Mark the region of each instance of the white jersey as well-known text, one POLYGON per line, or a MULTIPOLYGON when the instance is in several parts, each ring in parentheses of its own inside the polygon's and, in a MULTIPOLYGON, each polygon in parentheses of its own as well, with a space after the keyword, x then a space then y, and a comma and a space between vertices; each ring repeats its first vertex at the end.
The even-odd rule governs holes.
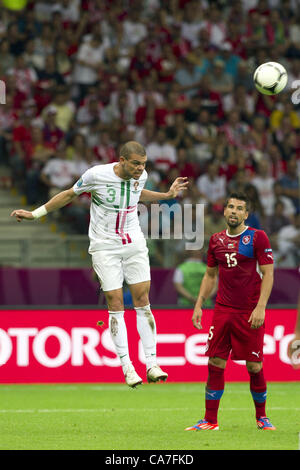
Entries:
POLYGON ((127 180, 122 179, 115 174, 114 167, 118 162, 108 164, 97 165, 90 168, 85 172, 73 187, 74 192, 79 195, 85 192, 91 193, 89 236, 90 241, 89 254, 105 248, 116 247, 129 244, 138 239, 145 238, 139 223, 137 205, 143 188, 147 179, 147 172, 144 170, 140 178, 127 180))

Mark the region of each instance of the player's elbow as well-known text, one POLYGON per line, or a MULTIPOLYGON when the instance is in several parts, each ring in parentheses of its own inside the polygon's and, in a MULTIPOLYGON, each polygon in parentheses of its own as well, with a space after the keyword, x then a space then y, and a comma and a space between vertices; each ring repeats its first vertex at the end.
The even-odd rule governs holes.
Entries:
POLYGON ((206 277, 211 281, 215 281, 217 279, 218 271, 216 267, 214 268, 207 267, 205 274, 206 277))

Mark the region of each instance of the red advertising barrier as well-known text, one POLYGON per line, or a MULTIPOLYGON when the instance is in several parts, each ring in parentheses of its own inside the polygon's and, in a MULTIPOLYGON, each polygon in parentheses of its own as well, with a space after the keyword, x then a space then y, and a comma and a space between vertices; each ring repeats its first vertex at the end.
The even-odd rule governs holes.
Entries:
MULTIPOLYGON (((2 310, 0 317, 0 383, 76 383, 123 382, 123 374, 111 340, 108 328, 108 313, 104 310, 23 310, 2 310), (102 327, 96 326, 99 319, 105 323, 102 327)), ((169 382, 205 382, 207 375, 207 359, 204 355, 205 347, 213 310, 205 310, 203 320, 203 331, 196 330, 191 323, 192 309, 153 309, 157 325, 157 348, 158 362, 169 374, 169 382)), ((300 381, 300 370, 295 371, 291 366, 287 354, 287 345, 293 335, 296 318, 296 309, 269 309, 266 316, 266 329, 264 349, 264 368, 267 381, 300 381)), ((136 328, 136 315, 134 310, 125 313, 130 349, 130 355, 138 373, 145 379, 145 367, 143 350, 136 328)), ((226 381, 249 381, 244 363, 229 360, 226 369, 226 381)))

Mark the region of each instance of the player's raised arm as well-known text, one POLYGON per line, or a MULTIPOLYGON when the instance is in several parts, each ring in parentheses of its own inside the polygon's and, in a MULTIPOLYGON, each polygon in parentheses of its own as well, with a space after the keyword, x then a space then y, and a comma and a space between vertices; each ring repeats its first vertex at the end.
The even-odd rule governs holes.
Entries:
POLYGON ((32 211, 28 211, 21 209, 15 210, 9 215, 12 217, 16 217, 17 221, 20 222, 23 220, 34 220, 63 207, 70 203, 77 195, 72 188, 61 192, 56 195, 52 198, 45 204, 31 212, 32 211))
POLYGON ((177 197, 180 191, 187 189, 188 184, 187 177, 177 177, 170 187, 168 191, 169 192, 160 192, 152 191, 144 189, 141 191, 140 202, 158 202, 156 201, 171 199, 177 197))

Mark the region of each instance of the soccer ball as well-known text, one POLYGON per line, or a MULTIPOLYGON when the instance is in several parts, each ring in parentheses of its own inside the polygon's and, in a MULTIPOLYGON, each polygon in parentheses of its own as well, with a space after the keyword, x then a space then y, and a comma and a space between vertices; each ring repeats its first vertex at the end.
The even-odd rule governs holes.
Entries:
POLYGON ((281 92, 285 87, 287 83, 288 77, 286 69, 280 64, 275 62, 268 62, 261 65, 255 70, 253 78, 256 87, 259 92, 268 95, 275 95, 281 92))

